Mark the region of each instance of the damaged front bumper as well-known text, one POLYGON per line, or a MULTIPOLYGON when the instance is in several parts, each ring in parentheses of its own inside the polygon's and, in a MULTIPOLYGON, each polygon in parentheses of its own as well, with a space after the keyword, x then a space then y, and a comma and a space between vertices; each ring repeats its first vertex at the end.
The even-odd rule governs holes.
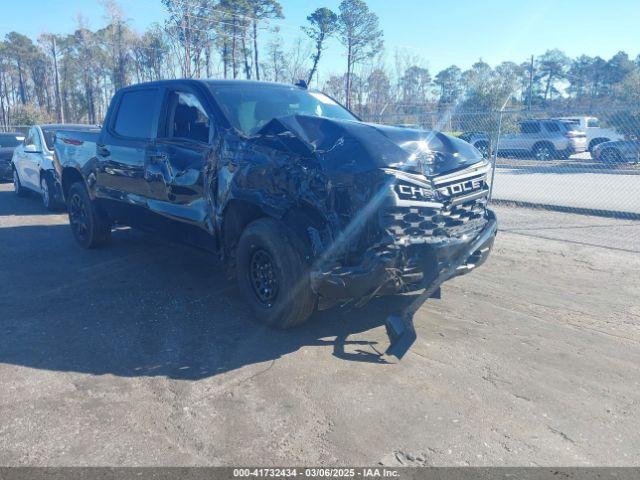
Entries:
POLYGON ((490 254, 497 231, 497 221, 494 213, 487 209, 484 217, 486 222, 480 231, 472 236, 465 236, 438 243, 400 246, 396 245, 381 254, 368 256, 362 263, 354 266, 341 266, 330 269, 311 271, 311 286, 320 299, 320 306, 330 306, 341 301, 356 299, 369 299, 376 296, 415 291, 428 288, 439 278, 439 272, 448 267, 454 267, 448 278, 468 273, 484 263, 490 254), (474 247, 473 251, 464 253, 470 246, 474 247))

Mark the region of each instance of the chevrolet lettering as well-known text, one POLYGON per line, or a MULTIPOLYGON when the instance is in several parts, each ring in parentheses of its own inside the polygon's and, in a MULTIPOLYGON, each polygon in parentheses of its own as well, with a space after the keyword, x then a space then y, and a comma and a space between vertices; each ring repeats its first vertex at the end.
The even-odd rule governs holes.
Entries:
POLYGON ((483 188, 485 184, 484 178, 477 178, 440 188, 438 190, 441 194, 448 197, 452 196, 456 196, 465 193, 470 193, 474 191, 479 190, 483 188))

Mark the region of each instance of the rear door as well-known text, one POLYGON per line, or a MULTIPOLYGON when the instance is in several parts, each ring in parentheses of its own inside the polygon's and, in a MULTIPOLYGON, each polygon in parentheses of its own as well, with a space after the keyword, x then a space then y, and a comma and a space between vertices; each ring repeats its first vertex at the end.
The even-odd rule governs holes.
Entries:
POLYGON ((22 143, 16 147, 13 153, 12 157, 12 161, 21 183, 26 186, 28 184, 28 180, 24 171, 24 166, 25 154, 24 149, 31 135, 31 129, 29 129, 22 143))
POLYGON ((213 129, 213 116, 206 103, 207 98, 189 85, 178 85, 167 88, 165 95, 165 100, 162 112, 158 138, 146 159, 145 172, 150 209, 166 217, 202 224, 207 213, 207 206, 204 193, 205 171, 211 151, 211 140, 213 129))
POLYGON ((519 126, 520 132, 504 135, 499 140, 499 149, 511 152, 526 152, 530 151, 533 144, 540 134, 540 127, 539 122, 533 121, 522 121, 519 126))
POLYGON ((534 145, 543 135, 540 122, 536 121, 526 121, 521 123, 521 134, 517 146, 518 150, 528 152, 532 150, 534 145))
POLYGON ((156 86, 146 86, 124 90, 114 101, 109 117, 96 146, 97 165, 96 170, 96 195, 115 218, 136 224, 137 217, 146 206, 147 185, 145 179, 145 168, 146 160, 157 134, 159 114, 164 88, 156 86), (140 207, 136 213, 134 207, 140 207))
POLYGON ((19 164, 17 167, 19 174, 21 183, 25 186, 33 190, 39 190, 39 168, 43 147, 39 132, 37 127, 34 126, 29 129, 29 132, 24 142, 24 147, 31 146, 34 151, 28 151, 24 148, 20 148, 19 164))
POLYGON ((543 137, 552 139, 556 139, 563 136, 563 131, 561 128, 562 123, 553 121, 547 121, 543 122, 544 128, 544 132, 543 137))

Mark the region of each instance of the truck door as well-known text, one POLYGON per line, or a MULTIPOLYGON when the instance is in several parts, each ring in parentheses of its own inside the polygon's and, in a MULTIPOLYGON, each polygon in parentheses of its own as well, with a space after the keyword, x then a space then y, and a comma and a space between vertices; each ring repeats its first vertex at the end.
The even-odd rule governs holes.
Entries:
POLYGON ((147 187, 145 179, 145 168, 146 160, 157 133, 159 112, 162 100, 163 89, 158 87, 142 87, 127 90, 121 94, 112 107, 113 111, 109 117, 96 146, 97 165, 96 170, 96 196, 100 199, 116 218, 136 223, 137 214, 143 214, 146 209, 146 201, 147 187), (141 207, 136 213, 135 206, 141 207))
POLYGON ((151 210, 163 216, 202 225, 209 211, 204 191, 205 179, 205 172, 211 152, 212 117, 204 106, 205 102, 198 92, 187 87, 168 88, 165 94, 165 106, 161 116, 164 120, 160 126, 158 138, 148 155, 145 167, 145 177, 147 188, 148 203, 151 210))

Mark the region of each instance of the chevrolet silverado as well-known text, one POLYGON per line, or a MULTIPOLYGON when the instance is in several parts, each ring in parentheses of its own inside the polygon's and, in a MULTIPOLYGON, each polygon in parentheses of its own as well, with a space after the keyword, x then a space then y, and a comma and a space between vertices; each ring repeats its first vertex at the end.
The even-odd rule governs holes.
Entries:
POLYGON ((67 205, 72 232, 79 244, 90 249, 107 242, 113 225, 119 223, 161 233, 217 253, 235 278, 259 321, 284 329, 304 322, 314 311, 340 304, 362 305, 375 296, 423 290, 436 297, 443 281, 473 269, 486 261, 498 227, 493 213, 487 208, 489 163, 469 143, 437 132, 364 123, 330 97, 302 86, 244 81, 169 80, 126 87, 115 94, 100 133, 59 130, 55 139, 55 161, 67 205))

